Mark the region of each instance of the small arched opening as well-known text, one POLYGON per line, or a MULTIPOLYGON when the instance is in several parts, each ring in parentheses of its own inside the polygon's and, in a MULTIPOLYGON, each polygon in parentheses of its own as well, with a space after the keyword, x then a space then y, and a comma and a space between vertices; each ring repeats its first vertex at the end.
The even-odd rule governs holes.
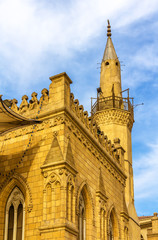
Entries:
POLYGON ((87 187, 87 185, 85 184, 79 193, 78 200, 78 222, 79 236, 79 240, 84 240, 91 239, 93 230, 93 206, 92 201, 89 190, 87 187))
POLYGON ((108 226, 109 230, 108 228, 109 232, 108 230, 109 234, 109 238, 107 239, 112 240, 119 240, 119 228, 117 219, 116 214, 114 208, 113 208, 110 213, 109 218, 109 228, 108 226))

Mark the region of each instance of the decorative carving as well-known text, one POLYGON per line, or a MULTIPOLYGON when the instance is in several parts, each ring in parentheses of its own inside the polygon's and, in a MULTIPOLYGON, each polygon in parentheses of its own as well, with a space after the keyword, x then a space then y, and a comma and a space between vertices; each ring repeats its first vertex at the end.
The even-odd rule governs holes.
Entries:
POLYGON ((9 211, 9 207, 10 207, 12 203, 15 208, 16 209, 17 209, 20 203, 24 204, 24 197, 21 191, 20 191, 16 186, 9 197, 7 205, 7 209, 5 210, 9 211))
POLYGON ((48 176, 48 173, 47 172, 43 172, 44 179, 45 178, 49 177, 48 176))
POLYGON ((28 96, 26 95, 25 94, 22 98, 22 102, 21 102, 20 106, 19 110, 20 108, 20 113, 26 112, 28 109, 29 103, 28 105, 27 99, 28 101, 28 96))
POLYGON ((132 129, 133 123, 134 122, 133 117, 130 112, 126 111, 123 111, 119 109, 114 109, 116 110, 111 109, 107 109, 105 112, 105 110, 101 112, 96 113, 94 117, 95 120, 100 122, 101 123, 105 123, 105 122, 109 124, 110 123, 115 123, 123 125, 127 125, 130 130, 132 129))
POLYGON ((83 123, 84 121, 84 112, 83 114, 84 109, 83 105, 80 105, 79 108, 80 118, 83 123))
POLYGON ((18 101, 15 99, 14 99, 10 102, 12 103, 11 108, 14 112, 18 112, 18 106, 17 105, 18 101))
POLYGON ((42 95, 40 99, 40 105, 42 102, 43 105, 48 103, 49 99, 48 95, 48 91, 45 87, 41 92, 42 95))
POLYGON ((69 173, 67 169, 65 168, 60 168, 59 171, 59 175, 61 175, 65 174, 65 176, 68 176, 68 172, 69 173))
POLYGON ((51 188, 55 188, 54 187, 56 184, 61 182, 60 178, 59 177, 55 172, 51 172, 49 176, 46 178, 44 179, 46 180, 45 185, 45 189, 47 185, 50 184, 51 188))
POLYGON ((29 108, 32 109, 33 109, 38 106, 38 104, 37 93, 35 92, 34 91, 31 95, 32 98, 31 99, 29 102, 30 102, 29 108))

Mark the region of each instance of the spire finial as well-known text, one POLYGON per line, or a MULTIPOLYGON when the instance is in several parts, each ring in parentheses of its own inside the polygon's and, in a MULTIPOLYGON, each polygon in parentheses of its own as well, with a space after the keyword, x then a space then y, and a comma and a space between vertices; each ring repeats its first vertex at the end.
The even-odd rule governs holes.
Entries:
POLYGON ((111 35, 111 29, 110 22, 111 21, 107 20, 108 24, 107 29, 107 37, 111 37, 112 33, 111 35))

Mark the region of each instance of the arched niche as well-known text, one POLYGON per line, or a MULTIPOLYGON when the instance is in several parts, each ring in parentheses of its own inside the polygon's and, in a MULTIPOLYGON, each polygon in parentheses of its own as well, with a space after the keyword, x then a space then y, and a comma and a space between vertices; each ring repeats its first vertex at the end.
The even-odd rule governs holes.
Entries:
POLYGON ((94 205, 90 189, 87 183, 87 182, 84 181, 80 186, 77 193, 76 206, 77 213, 78 219, 79 237, 79 239, 83 240, 87 239, 91 239, 93 230, 94 222, 94 205), (82 223, 82 228, 81 226, 82 223))

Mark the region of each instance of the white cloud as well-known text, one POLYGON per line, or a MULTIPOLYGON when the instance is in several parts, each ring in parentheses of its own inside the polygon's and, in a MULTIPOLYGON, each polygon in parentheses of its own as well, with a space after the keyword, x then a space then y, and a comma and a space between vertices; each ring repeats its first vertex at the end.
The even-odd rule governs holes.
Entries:
MULTIPOLYGON (((1 37, 0 44, 0 52, 2 60, 3 68, 1 69, 5 76, 9 70, 12 75, 17 75, 17 80, 25 84, 31 84, 32 80, 30 77, 33 72, 39 70, 41 66, 41 59, 43 60, 42 64, 49 64, 49 60, 46 55, 49 53, 51 55, 62 58, 68 58, 75 54, 76 51, 82 51, 93 45, 95 37, 97 37, 103 30, 105 27, 107 17, 113 20, 113 27, 119 27, 130 23, 142 17, 149 15, 157 10, 157 1, 153 0, 151 1, 147 0, 142 2, 121 0, 117 1, 93 0, 68 1, 67 3, 60 1, 56 4, 49 1, 22 0, 0 0, 0 33, 1 37)), ((9 75, 8 80, 13 80, 9 75)))
POLYGON ((157 175, 158 171, 158 138, 156 142, 157 143, 147 145, 147 147, 150 147, 150 150, 148 154, 146 154, 139 159, 135 159, 134 163, 135 175, 135 193, 136 199, 152 199, 154 195, 155 198, 158 197, 158 193, 156 190, 158 187, 157 175))

